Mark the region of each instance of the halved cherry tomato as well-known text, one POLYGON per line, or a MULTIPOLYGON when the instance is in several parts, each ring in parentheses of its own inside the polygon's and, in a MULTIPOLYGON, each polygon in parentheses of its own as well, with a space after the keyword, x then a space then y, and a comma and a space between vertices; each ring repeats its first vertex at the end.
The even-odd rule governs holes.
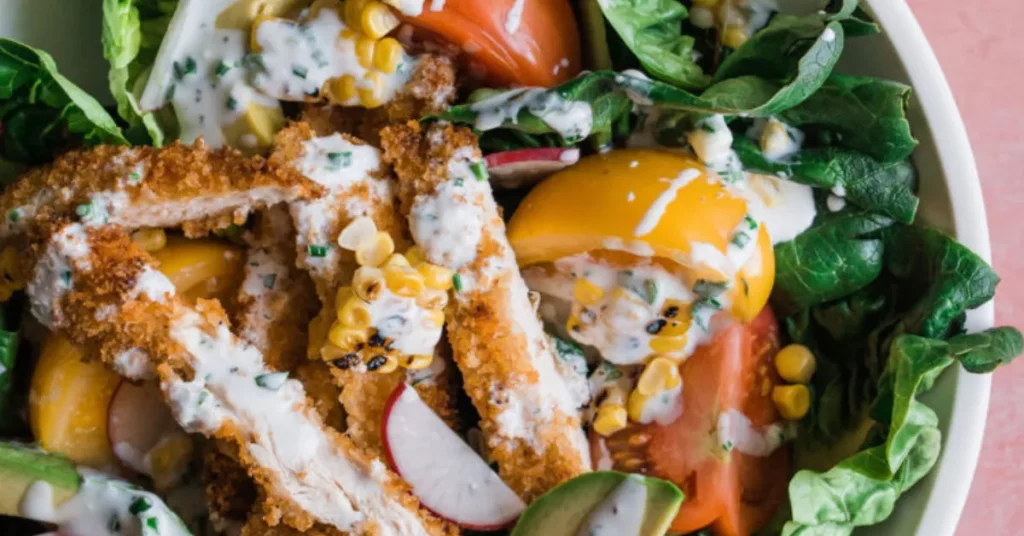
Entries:
POLYGON ((485 0, 447 0, 441 10, 435 12, 427 6, 420 16, 406 19, 411 25, 426 29, 460 48, 469 55, 469 60, 484 67, 492 85, 553 86, 575 77, 581 69, 579 33, 571 6, 567 0, 485 0), (520 3, 522 12, 517 25, 513 9, 520 3))
MULTIPOLYGON (((790 453, 787 447, 779 448, 766 457, 748 455, 735 448, 726 448, 720 442, 717 432, 720 414, 730 410, 742 412, 756 429, 781 421, 770 397, 772 387, 781 382, 771 363, 779 348, 778 326, 772 311, 767 307, 749 324, 735 324, 719 334, 711 344, 699 348, 680 368, 683 384, 682 415, 668 426, 634 424, 606 439, 592 433, 591 440, 595 447, 603 439, 616 469, 647 474, 670 480, 684 491, 686 498, 672 526, 671 532, 689 533, 710 526, 718 536, 748 536, 768 522, 784 498, 790 474, 790 453)), ((592 448, 596 458, 603 449, 592 448)))

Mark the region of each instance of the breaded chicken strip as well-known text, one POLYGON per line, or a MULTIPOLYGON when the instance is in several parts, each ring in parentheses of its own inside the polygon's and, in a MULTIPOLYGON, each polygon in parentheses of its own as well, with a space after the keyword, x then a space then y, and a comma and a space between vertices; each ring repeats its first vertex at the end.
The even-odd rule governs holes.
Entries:
POLYGON ((57 224, 34 249, 35 263, 28 288, 32 312, 40 322, 87 348, 115 370, 132 372, 131 363, 146 361, 156 364, 162 390, 176 419, 186 430, 237 444, 240 460, 267 497, 263 507, 270 525, 280 520, 302 531, 318 522, 356 534, 395 535, 455 534, 458 530, 421 507, 406 484, 379 461, 369 457, 344 436, 325 425, 309 401, 301 384, 267 368, 259 351, 235 337, 229 329, 226 315, 217 302, 200 301, 195 308, 184 305, 168 279, 152 267, 152 258, 133 244, 123 231, 114 227, 93 228, 80 224, 57 224))
POLYGON ((254 345, 261 351, 269 367, 280 371, 290 371, 301 362, 305 350, 308 324, 318 309, 314 291, 308 275, 295 266, 295 233, 287 206, 281 203, 259 214, 256 225, 249 238, 244 268, 245 278, 237 294, 238 310, 235 323, 239 337, 254 345))
POLYGON ((566 384, 556 369, 554 352, 529 299, 528 292, 507 239, 501 214, 493 198, 475 136, 468 129, 434 126, 425 131, 416 121, 404 126, 389 127, 381 134, 386 162, 391 163, 399 179, 402 212, 408 217, 413 238, 431 262, 455 270, 458 281, 448 312, 448 336, 467 391, 481 417, 481 427, 503 478, 527 503, 560 483, 590 470, 589 452, 576 407, 566 384))
POLYGON ((436 55, 425 55, 420 57, 408 84, 389 102, 379 108, 347 107, 318 104, 307 104, 300 118, 309 123, 316 132, 323 134, 338 132, 349 134, 366 141, 372 145, 379 146, 380 132, 385 126, 417 119, 446 110, 456 98, 456 69, 453 61, 448 57, 436 55))
POLYGON ((0 240, 21 233, 37 224, 47 224, 59 218, 74 217, 91 224, 114 224, 129 228, 152 227, 182 227, 187 236, 200 236, 211 230, 244 223, 250 213, 277 204, 319 195, 322 188, 288 168, 271 165, 261 157, 246 157, 234 149, 211 150, 200 141, 190 147, 177 142, 161 149, 147 147, 101 146, 67 153, 49 165, 29 171, 0 195, 0 240))

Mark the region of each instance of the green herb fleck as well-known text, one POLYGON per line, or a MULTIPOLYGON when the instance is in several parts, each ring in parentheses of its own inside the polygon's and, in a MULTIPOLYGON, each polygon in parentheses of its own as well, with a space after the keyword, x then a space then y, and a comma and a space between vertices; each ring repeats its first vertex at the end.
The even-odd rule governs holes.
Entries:
POLYGON ((275 284, 276 278, 276 274, 269 274, 262 277, 263 286, 267 289, 273 289, 275 284))
POLYGON ((121 529, 121 523, 118 514, 114 513, 116 514, 112 514, 108 522, 108 528, 109 532, 114 533, 119 533, 121 529))
POLYGON ((305 66, 295 65, 292 69, 292 73, 297 77, 304 79, 308 76, 308 70, 305 66))
POLYGON ((133 172, 129 174, 128 183, 131 185, 138 185, 141 181, 141 174, 138 172, 133 172))
POLYGON ((8 219, 11 223, 15 223, 19 221, 20 216, 20 212, 18 209, 14 209, 10 211, 8 215, 8 219))
POLYGON ((75 211, 78 216, 82 218, 89 216, 92 211, 92 203, 88 203, 86 204, 81 204, 76 207, 75 211))
POLYGON ((751 239, 750 235, 744 232, 739 232, 734 235, 730 241, 730 243, 740 248, 742 248, 749 244, 751 239))
POLYGON ((63 271, 61 274, 61 278, 65 286, 70 286, 72 278, 72 272, 70 271, 63 271))
POLYGON ((326 155, 331 165, 336 168, 342 168, 351 166, 352 152, 350 151, 345 151, 343 152, 331 152, 326 155))
POLYGON ((463 178, 459 177, 453 181, 455 186, 457 187, 461 187, 465 184, 463 178))
POLYGON ((454 288, 457 292, 461 292, 463 289, 463 283, 461 277, 459 273, 454 273, 452 279, 454 288))
POLYGON ((758 222, 749 214, 744 216, 744 221, 747 223, 749 230, 753 231, 758 228, 758 222))
POLYGON ((215 69, 215 73, 218 77, 222 77, 230 71, 232 67, 224 61, 220 61, 217 65, 215 69))
POLYGON ((255 379, 255 383, 260 387, 271 390, 277 390, 284 384, 288 377, 288 372, 277 372, 275 373, 268 373, 259 375, 255 379))
POLYGON ((166 91, 165 96, 165 100, 170 101, 174 98, 176 87, 176 85, 172 84, 171 84, 166 91))
POLYGON ((703 299, 707 299, 718 295, 725 291, 728 286, 728 282, 717 282, 700 279, 695 282, 693 289, 694 293, 699 297, 703 299))
POLYGON ((233 97, 228 97, 227 101, 226 102, 226 107, 231 110, 237 110, 238 106, 238 101, 233 97))
POLYGON ((473 162, 470 167, 471 170, 478 181, 483 181, 488 179, 489 175, 487 170, 486 163, 482 161, 473 162))
POLYGON ((726 453, 730 452, 733 448, 734 446, 733 442, 729 441, 726 441, 726 442, 722 444, 722 448, 726 453))
POLYGON ((129 508, 129 512, 133 515, 137 515, 150 509, 152 505, 145 497, 139 496, 134 499, 130 504, 129 508))
POLYGON ((653 279, 648 279, 644 281, 644 293, 643 297, 647 303, 653 305, 657 299, 658 293, 658 287, 657 282, 653 279))
POLYGON ((199 406, 203 405, 209 397, 210 393, 209 391, 204 389, 200 393, 198 397, 197 404, 199 406))
POLYGON ((329 246, 327 245, 308 245, 308 252, 310 256, 319 258, 326 257, 328 252, 329 246))
POLYGON ((189 55, 183 62, 174 62, 173 68, 175 79, 180 81, 186 76, 196 72, 197 66, 195 59, 189 55))
POLYGON ((147 519, 146 520, 146 526, 155 531, 158 530, 158 519, 155 517, 151 517, 147 519))

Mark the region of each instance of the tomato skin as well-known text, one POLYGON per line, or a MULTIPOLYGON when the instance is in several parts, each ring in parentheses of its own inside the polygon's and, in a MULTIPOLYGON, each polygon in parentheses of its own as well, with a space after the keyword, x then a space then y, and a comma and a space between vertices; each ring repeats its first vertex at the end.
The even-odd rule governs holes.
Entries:
POLYGON ((568 0, 525 1, 518 29, 512 33, 507 32, 506 23, 517 0, 447 0, 440 11, 431 11, 428 6, 419 16, 404 19, 411 24, 427 30, 466 51, 470 61, 486 68, 489 85, 494 87, 509 85, 550 87, 569 80, 577 75, 581 68, 580 38, 573 11, 568 0))
POLYGON ((718 418, 723 412, 734 410, 743 413, 754 427, 763 427, 781 420, 771 400, 771 388, 782 382, 771 363, 780 346, 777 320, 767 306, 750 324, 734 324, 721 331, 710 344, 699 348, 680 368, 683 384, 683 412, 679 419, 667 426, 634 424, 605 440, 592 432, 591 439, 595 457, 607 447, 616 468, 667 479, 678 485, 687 496, 670 530, 674 533, 690 533, 710 526, 717 536, 748 536, 768 522, 785 496, 791 471, 791 458, 788 446, 783 446, 766 457, 750 456, 735 449, 725 450, 717 437, 718 418))

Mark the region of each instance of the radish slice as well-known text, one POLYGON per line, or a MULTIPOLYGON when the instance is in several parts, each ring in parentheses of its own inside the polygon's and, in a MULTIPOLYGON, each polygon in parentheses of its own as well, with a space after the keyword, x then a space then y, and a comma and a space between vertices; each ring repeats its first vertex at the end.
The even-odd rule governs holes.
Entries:
POLYGON ((492 184, 496 187, 504 189, 516 189, 534 184, 556 172, 572 165, 579 161, 580 153, 579 149, 573 148, 568 149, 556 148, 535 148, 494 153, 485 157, 492 184))
POLYGON ((111 401, 108 413, 108 436, 115 455, 121 462, 131 469, 150 476, 161 483, 171 483, 181 476, 179 473, 187 467, 187 457, 191 455, 191 444, 185 433, 175 421, 171 412, 163 400, 157 383, 149 382, 139 385, 124 381, 117 389, 111 401))
POLYGON ((393 392, 384 411, 383 426, 383 442, 388 460, 397 473, 411 485, 414 493, 424 506, 440 516, 464 527, 476 530, 496 530, 512 524, 525 508, 525 504, 500 478, 474 450, 455 433, 420 399, 415 390, 402 384, 393 392))

